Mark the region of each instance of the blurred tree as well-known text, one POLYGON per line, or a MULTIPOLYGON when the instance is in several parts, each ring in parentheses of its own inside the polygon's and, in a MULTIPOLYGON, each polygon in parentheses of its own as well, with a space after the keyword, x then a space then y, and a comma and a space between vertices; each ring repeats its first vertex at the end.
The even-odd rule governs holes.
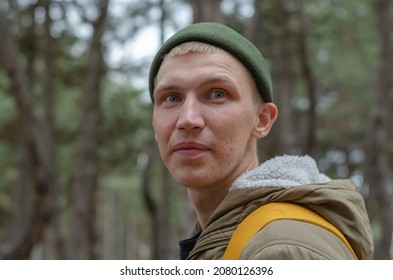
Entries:
POLYGON ((50 12, 50 9, 52 2, 51 0, 44 0, 40 2, 39 1, 36 9, 42 9, 45 14, 45 17, 43 23, 43 31, 39 38, 42 43, 39 45, 43 60, 42 81, 42 103, 43 111, 42 126, 45 144, 48 155, 48 159, 51 165, 51 177, 49 179, 52 190, 51 211, 51 220, 49 221, 47 233, 45 237, 48 244, 47 249, 48 258, 53 259, 61 259, 65 257, 65 250, 59 229, 60 229, 58 217, 58 200, 57 198, 60 193, 58 187, 59 185, 57 179, 57 166, 55 130, 55 98, 54 83, 55 69, 53 64, 54 50, 53 51, 54 41, 51 32, 52 20, 50 12))
POLYGON ((0 249, 0 259, 23 259, 28 258, 33 247, 41 238, 45 227, 50 217, 50 211, 49 207, 51 187, 50 183, 51 173, 50 161, 45 146, 41 130, 37 123, 29 84, 28 79, 25 73, 22 69, 18 60, 17 49, 8 29, 7 19, 0 10, 0 34, 2 34, 2 39, 0 45, 0 59, 1 65, 7 73, 10 81, 13 94, 20 113, 20 125, 23 142, 31 173, 32 186, 34 190, 33 200, 30 218, 27 225, 17 225, 20 229, 17 235, 7 244, 0 249))
POLYGON ((297 1, 298 6, 297 8, 298 18, 297 22, 298 26, 297 34, 299 56, 301 72, 301 76, 304 81, 305 86, 305 90, 307 93, 309 104, 307 112, 307 126, 305 138, 305 144, 303 150, 305 154, 313 155, 315 149, 316 135, 317 114, 316 111, 317 107, 316 84, 315 78, 311 68, 310 61, 309 48, 307 39, 307 35, 309 23, 304 11, 304 1, 302 0, 297 1))
POLYGON ((388 163, 389 158, 386 152, 389 122, 390 104, 391 104, 390 97, 393 87, 393 47, 391 37, 392 23, 390 15, 390 1, 384 0, 375 0, 374 4, 377 17, 377 26, 379 34, 380 50, 379 69, 376 89, 377 89, 374 103, 371 108, 367 134, 368 141, 367 145, 365 165, 365 172, 366 182, 370 191, 369 207, 375 209, 381 229, 381 235, 375 245, 375 259, 389 259, 392 242, 393 226, 393 210, 391 196, 389 193, 389 185, 391 170, 388 163))
POLYGON ((95 207, 96 203, 96 191, 98 183, 99 163, 99 133, 101 113, 100 109, 101 81, 103 77, 104 69, 102 46, 102 39, 106 26, 106 22, 108 7, 108 0, 102 0, 97 3, 99 13, 97 19, 92 23, 93 27, 93 35, 89 47, 86 71, 86 78, 83 89, 82 112, 81 124, 77 142, 77 150, 74 175, 72 186, 72 196, 73 228, 71 251, 70 259, 94 259, 95 227, 96 211, 95 207))
POLYGON ((291 104, 294 93, 295 63, 295 56, 296 38, 294 32, 291 28, 291 22, 297 11, 296 11, 292 1, 281 0, 273 2, 270 7, 267 7, 265 13, 270 14, 271 20, 270 24, 267 28, 272 30, 267 31, 268 35, 267 41, 263 42, 264 48, 268 50, 267 56, 271 58, 271 67, 275 96, 275 101, 279 109, 279 116, 275 130, 268 141, 274 145, 271 149, 267 149, 265 157, 269 158, 279 154, 292 154, 299 153, 299 150, 296 150, 295 144, 294 122, 294 112, 291 104), (271 42, 267 47, 265 42, 271 42))
POLYGON ((224 20, 224 15, 221 9, 221 0, 188 0, 188 1, 192 7, 193 15, 193 22, 212 21, 219 22, 223 22, 224 20))

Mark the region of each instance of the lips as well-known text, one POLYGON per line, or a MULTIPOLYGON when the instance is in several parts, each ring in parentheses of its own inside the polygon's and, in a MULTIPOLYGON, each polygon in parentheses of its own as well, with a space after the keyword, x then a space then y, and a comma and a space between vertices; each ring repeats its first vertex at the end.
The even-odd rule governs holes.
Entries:
POLYGON ((202 154, 203 153, 208 151, 210 149, 205 145, 200 143, 192 142, 181 142, 174 145, 173 150, 174 153, 179 155, 183 157, 194 157, 202 154))

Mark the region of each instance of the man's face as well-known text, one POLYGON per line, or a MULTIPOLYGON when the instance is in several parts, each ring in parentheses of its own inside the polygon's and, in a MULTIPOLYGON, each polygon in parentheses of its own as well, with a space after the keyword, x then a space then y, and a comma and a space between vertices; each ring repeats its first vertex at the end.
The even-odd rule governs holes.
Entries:
POLYGON ((256 89, 247 70, 236 58, 225 52, 204 54, 192 53, 166 58, 163 62, 157 75, 154 94, 153 126, 161 157, 174 178, 182 185, 189 188, 220 187, 227 187, 242 173, 253 168, 258 164, 256 154, 255 141, 259 136, 255 131, 259 121, 254 96, 256 89))

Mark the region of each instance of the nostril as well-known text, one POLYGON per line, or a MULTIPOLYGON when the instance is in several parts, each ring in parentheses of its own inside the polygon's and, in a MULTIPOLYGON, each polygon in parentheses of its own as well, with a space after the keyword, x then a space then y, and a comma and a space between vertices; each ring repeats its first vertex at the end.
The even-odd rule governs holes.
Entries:
POLYGON ((179 118, 178 122, 177 123, 177 127, 180 129, 189 129, 187 130, 195 129, 199 129, 204 127, 204 123, 203 118, 199 117, 192 117, 188 118, 179 118))

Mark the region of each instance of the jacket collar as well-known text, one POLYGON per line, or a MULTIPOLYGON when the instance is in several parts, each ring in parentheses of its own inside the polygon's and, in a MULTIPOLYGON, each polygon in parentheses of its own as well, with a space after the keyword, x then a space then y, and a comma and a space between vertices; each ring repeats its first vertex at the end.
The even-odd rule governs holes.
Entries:
POLYGON ((256 168, 243 174, 235 181, 230 189, 230 191, 237 189, 255 188, 268 186, 273 187, 287 188, 295 186, 318 183, 324 183, 332 180, 331 179, 319 171, 315 160, 308 156, 295 156, 285 155, 273 158, 267 161, 256 168))

